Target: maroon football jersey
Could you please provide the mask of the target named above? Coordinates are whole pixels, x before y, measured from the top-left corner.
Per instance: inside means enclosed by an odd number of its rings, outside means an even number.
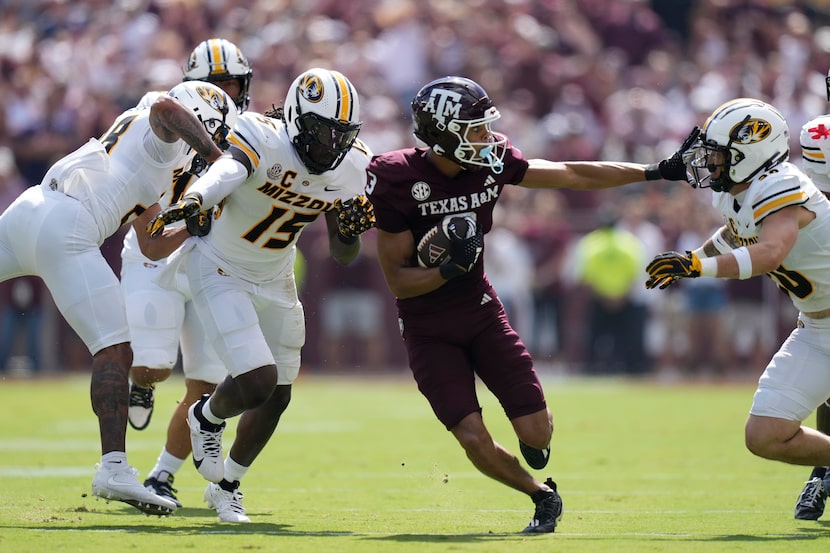
[[[529,165],[517,148],[509,147],[503,160],[503,170],[498,175],[489,169],[464,170],[454,177],[448,177],[439,171],[426,157],[428,150],[424,148],[413,148],[394,151],[375,156],[367,168],[368,178],[367,192],[374,208],[377,227],[385,232],[396,233],[412,230],[416,245],[429,229],[438,224],[448,215],[473,212],[486,234],[492,227],[494,207],[505,185],[520,183],[523,179]],[[482,294],[490,289],[483,268],[483,255],[469,274],[451,280],[436,290],[424,295],[397,301],[401,314],[430,312],[473,301],[478,305]],[[418,265],[413,251],[412,266]]]

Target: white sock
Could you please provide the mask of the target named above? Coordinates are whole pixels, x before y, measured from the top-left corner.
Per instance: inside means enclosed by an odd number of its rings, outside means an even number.
[[[248,471],[250,467],[240,465],[236,462],[228,455],[224,464],[224,479],[232,483],[236,481],[240,481]]]
[[[224,421],[224,419],[218,417],[212,412],[211,407],[212,395],[205,403],[202,407],[202,413],[205,418],[210,422],[217,425],[221,425]]]
[[[122,467],[127,465],[127,459],[126,452],[120,451],[113,451],[102,455],[101,460],[101,465],[107,466],[109,468],[115,468]]]
[[[164,447],[158,457],[155,467],[151,470],[150,477],[158,478],[161,472],[167,472],[170,476],[174,475],[183,465],[186,459],[181,459],[171,454]]]

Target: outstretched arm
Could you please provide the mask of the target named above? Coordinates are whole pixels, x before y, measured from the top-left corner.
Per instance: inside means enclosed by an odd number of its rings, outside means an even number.
[[[658,163],[647,165],[625,162],[593,161],[567,162],[559,162],[537,159],[529,160],[529,167],[520,185],[529,188],[566,188],[578,190],[594,190],[610,188],[632,183],[650,180],[686,180],[686,165],[688,156],[692,154],[699,141],[700,128],[695,127],[674,154]]]
[[[529,167],[520,185],[529,188],[565,188],[577,190],[593,190],[609,188],[646,180],[646,165],[623,162],[557,162],[539,159],[531,159],[529,163]]]
[[[178,201],[158,213],[150,220],[146,227],[146,231],[153,237],[158,237],[163,231],[165,225],[195,216],[201,211],[208,210],[217,204],[245,181],[248,175],[244,166],[228,155],[224,155],[208,169],[206,173],[190,186],[186,194]]]

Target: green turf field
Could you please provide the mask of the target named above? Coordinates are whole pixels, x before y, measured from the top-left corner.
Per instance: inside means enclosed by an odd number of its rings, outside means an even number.
[[[828,522],[794,521],[792,504],[810,470],[756,459],[742,447],[743,425],[754,385],[674,386],[601,380],[544,380],[556,422],[551,465],[537,476],[557,479],[566,513],[555,535],[525,536],[518,533],[533,513],[529,499],[479,475],[450,436],[438,423],[408,378],[340,379],[302,376],[295,387],[294,401],[274,438],[242,484],[247,511],[253,522],[248,525],[220,524],[201,499],[206,484],[189,462],[177,477],[176,486],[185,507],[169,518],[146,517],[127,505],[96,500],[88,492],[99,454],[96,421],[89,405],[87,378],[19,381],[0,380],[0,552],[176,551],[397,552],[643,552],[826,551],[830,545]],[[155,417],[147,431],[128,433],[128,456],[144,478],[162,446],[167,419],[184,385],[176,378],[158,387]],[[517,452],[516,441],[497,404],[483,391],[484,415],[496,439]]]

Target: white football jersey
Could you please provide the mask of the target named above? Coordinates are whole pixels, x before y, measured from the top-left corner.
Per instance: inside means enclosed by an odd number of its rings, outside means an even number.
[[[822,192],[830,193],[830,115],[821,115],[809,121],[801,128],[800,141],[802,152],[802,169]]]
[[[229,137],[229,142],[245,154],[252,170],[247,179],[219,204],[211,232],[197,241],[197,246],[226,272],[250,282],[269,282],[293,270],[296,241],[304,227],[332,208],[336,199],[345,200],[365,192],[366,170],[372,153],[360,140],[356,140],[351,150],[337,168],[319,175],[309,173],[296,153],[283,121],[246,111],[240,118],[235,130]]]
[[[799,205],[815,213],[817,218],[800,230],[796,242],[779,267],[769,273],[779,287],[786,291],[797,309],[803,312],[814,312],[830,308],[830,203],[809,179],[793,163],[785,162],[767,172],[755,177],[747,190],[737,196],[724,192],[713,192],[713,205],[722,215],[726,223],[742,245],[756,244],[765,217],[785,207]]]
[[[42,185],[62,192],[82,202],[91,213],[101,232],[100,242],[116,232],[120,226],[129,222],[148,207],[157,202],[160,196],[170,185],[174,168],[184,165],[192,151],[188,144],[180,140],[173,143],[166,143],[156,136],[149,124],[149,109],[131,109],[121,114],[106,133],[99,139],[90,139],[85,145],[56,162],[45,175]]]

